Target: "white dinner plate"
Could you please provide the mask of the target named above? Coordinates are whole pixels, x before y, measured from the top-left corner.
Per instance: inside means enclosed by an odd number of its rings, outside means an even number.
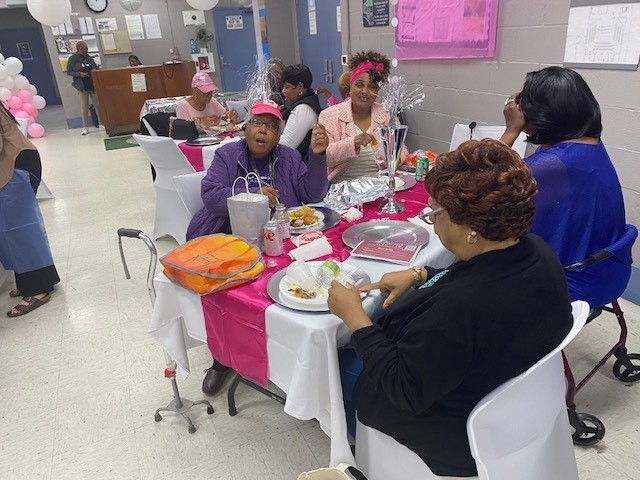
[[[317,220],[315,223],[299,227],[295,227],[291,226],[289,230],[293,233],[301,233],[306,231],[315,229],[315,227],[319,226],[323,221],[325,217],[324,213],[317,208],[314,208]],[[303,207],[293,207],[286,210],[288,212],[293,212],[301,209]]]
[[[283,279],[287,290],[289,287],[289,283],[286,279],[286,274],[287,268],[285,267],[272,275],[267,284],[267,293],[275,302],[283,306],[294,310],[310,312],[325,312],[329,310],[326,300],[326,295],[321,303],[316,303],[295,297],[287,292],[286,296],[282,290]],[[356,286],[364,285],[371,282],[369,275],[360,270],[356,273],[357,277]],[[342,270],[348,274],[354,272],[358,268],[344,263],[341,264]],[[323,261],[307,262],[312,270],[319,267]],[[362,298],[366,297],[365,293]]]

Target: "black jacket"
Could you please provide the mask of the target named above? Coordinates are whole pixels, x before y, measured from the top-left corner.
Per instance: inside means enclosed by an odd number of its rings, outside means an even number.
[[[305,104],[311,107],[318,116],[322,110],[318,97],[312,89],[307,89],[306,93],[304,94],[293,103],[285,105],[282,109],[282,114],[286,123],[291,113],[298,105]],[[312,130],[309,130],[303,140],[296,148],[300,153],[306,164],[306,158],[310,145]]]
[[[539,237],[530,235],[520,239],[519,244],[503,250],[495,250],[453,265],[429,286],[409,293],[393,305],[377,325],[355,331],[351,341],[365,366],[353,390],[359,421],[386,433],[418,454],[437,476],[477,476],[475,461],[471,456],[466,427],[467,418],[479,401],[501,384],[525,371],[559,344],[573,325],[565,277],[556,255]],[[429,269],[430,278],[438,271]]]

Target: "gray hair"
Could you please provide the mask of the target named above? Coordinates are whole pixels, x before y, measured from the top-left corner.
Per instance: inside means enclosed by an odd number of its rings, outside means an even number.
[[[276,117],[275,116],[275,120],[278,122],[279,128],[279,134],[280,136],[283,132],[285,127],[285,121],[281,120]],[[255,115],[249,111],[245,117],[245,124],[248,124],[252,118],[256,117],[256,115]]]

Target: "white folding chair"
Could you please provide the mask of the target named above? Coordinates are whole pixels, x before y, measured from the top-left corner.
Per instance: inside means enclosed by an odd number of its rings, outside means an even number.
[[[471,139],[476,140],[481,140],[485,138],[499,139],[506,130],[506,126],[492,126],[478,125],[471,129],[469,125],[463,124],[455,124],[449,149],[452,152],[463,142]],[[512,147],[523,159],[527,150],[526,134],[522,131],[514,143]]]
[[[525,372],[497,388],[483,399],[472,411],[467,422],[467,430],[472,454],[476,462],[480,480],[540,480],[579,480],[565,398],[566,386],[561,351],[572,341],[586,323],[590,308],[585,301],[577,301],[572,303],[574,325],[561,344]]]
[[[153,238],[156,239],[164,235],[172,236],[180,245],[186,242],[186,233],[191,217],[180,197],[173,181],[173,177],[196,172],[192,166],[171,138],[158,136],[154,137],[144,135],[134,134],[135,139],[145,152],[156,171],[156,177],[154,183],[154,187],[156,194],[156,203]]]
[[[184,205],[191,216],[195,215],[204,205],[201,195],[201,183],[207,172],[204,171],[194,173],[176,176],[172,177],[177,191]]]
[[[18,124],[20,130],[25,137],[27,137],[28,123],[29,120],[24,118],[16,117],[16,120]]]
[[[248,112],[248,104],[247,100],[236,101],[232,100],[227,100],[226,105],[227,109],[234,109],[236,110],[241,121],[244,121]]]
[[[51,191],[42,179],[41,180],[36,195],[36,199],[50,199],[55,198]],[[26,137],[28,136],[28,131],[27,133],[28,125],[28,119],[21,118],[17,117],[16,120],[18,124],[20,130],[22,134]]]
[[[565,386],[561,351],[577,334],[584,325],[589,311],[587,302],[578,301],[572,304],[574,325],[561,344],[525,372],[501,385],[479,402],[471,413],[467,422],[467,428],[472,454],[476,462],[479,476],[465,479],[496,480],[578,480],[578,475],[565,402]],[[419,456],[386,434],[357,422],[356,433],[356,465],[371,480],[401,480],[410,479],[432,480],[453,479],[459,477],[441,477],[434,475]]]

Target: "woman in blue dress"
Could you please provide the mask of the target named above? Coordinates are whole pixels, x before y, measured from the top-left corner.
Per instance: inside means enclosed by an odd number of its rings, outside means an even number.
[[[605,249],[623,237],[626,229],[625,211],[621,187],[617,174],[601,138],[602,129],[600,107],[588,85],[578,73],[569,69],[554,66],[527,74],[522,91],[511,95],[505,103],[504,112],[507,128],[501,140],[511,146],[522,130],[528,135],[528,141],[539,146],[525,161],[530,167],[537,182],[539,192],[536,198],[536,216],[531,232],[540,236],[554,249],[565,266],[582,260],[598,250]],[[570,272],[566,274],[571,300],[585,300],[593,307],[601,306],[618,298],[626,288],[631,272],[630,247],[606,260],[584,269]]]

